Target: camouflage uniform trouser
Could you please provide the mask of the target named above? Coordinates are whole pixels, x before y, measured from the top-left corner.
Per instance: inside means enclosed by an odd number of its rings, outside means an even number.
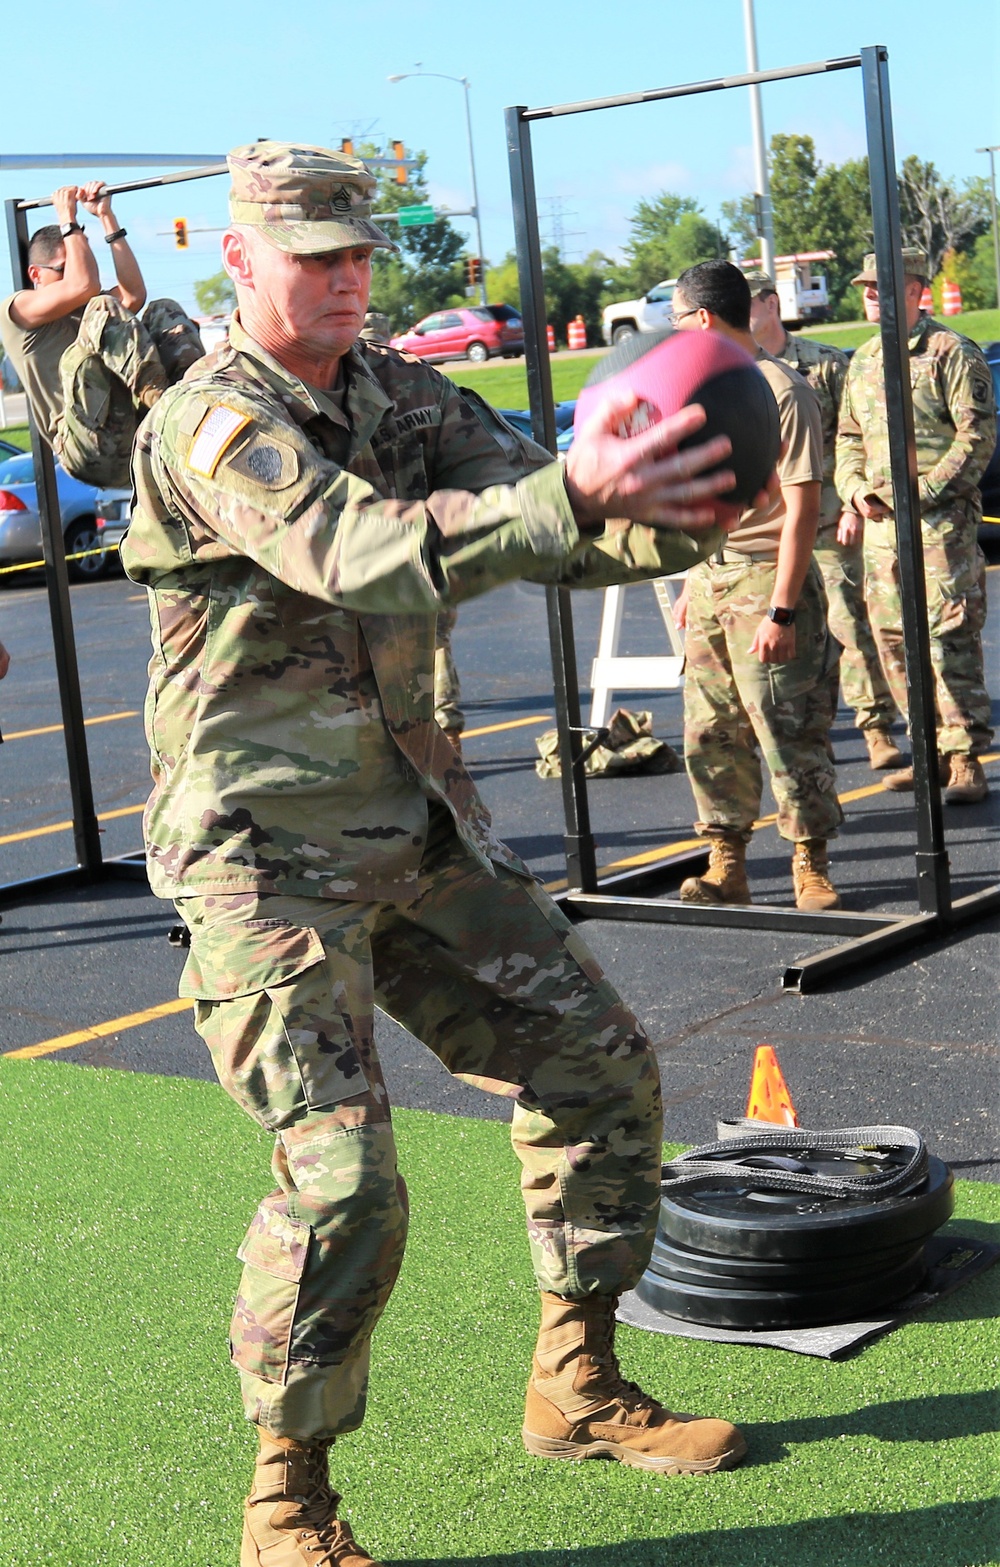
[[[938,726],[937,743],[939,754],[985,751],[992,740],[991,706],[985,683],[982,636],[987,611],[985,561],[976,539],[976,519],[957,509],[940,521],[921,523],[931,656]],[[908,713],[898,562],[894,520],[865,523],[865,561],[869,614],[885,672],[900,711]]]
[[[845,545],[838,542],[835,525],[820,530],[814,551],[814,558],[822,576],[827,597],[829,628],[843,648],[839,669],[839,683],[846,704],[854,710],[858,729],[878,728],[887,730],[899,715],[892,693],[881,665],[865,602],[865,576],[862,544]],[[832,677],[834,701],[838,694],[838,674],[835,668]]]
[[[177,302],[170,300],[151,301],[140,320],[110,294],[99,294],[88,302],[76,340],[62,355],[60,366],[63,406],[53,447],[65,470],[80,481],[98,486],[129,487],[131,453],[135,432],[148,407],[203,353],[197,329]]]
[[[397,1164],[388,1100],[373,1042],[373,1003],[426,1042],[453,1074],[513,1101],[512,1140],[520,1161],[531,1257],[539,1288],[571,1297],[617,1293],[634,1285],[648,1262],[658,1216],[662,1121],[657,1064],[645,1035],[573,928],[538,887],[498,865],[495,879],[470,856],[437,808],[425,861],[425,891],[408,903],[355,903],[296,897],[217,896],[185,899],[177,905],[193,936],[181,993],[197,995],[196,1022],[224,1087],[249,1114],[277,1134],[272,1165],[278,1188],[263,1200],[238,1254],[245,1263],[230,1336],[248,1418],[281,1435],[331,1436],[358,1428],[365,1409],[370,1335],[389,1297],[403,1256],[407,1194]]]
[[[748,840],[761,808],[762,774],[757,745],[764,756],[778,808],[778,832],[793,842],[834,837],[843,817],[837,797],[835,775],[824,745],[834,716],[830,677],[837,650],[826,626],[826,603],[818,568],[811,562],[796,611],[796,658],[785,664],[764,664],[748,650],[772,596],[775,561],[727,551],[724,565],[710,559],[690,571],[685,654],[685,759],[699,818],[694,827],[701,835],[721,830],[738,831]]]
[[[437,723],[448,734],[454,736],[460,735],[464,729],[465,719],[460,705],[461,699],[460,681],[451,650],[451,637],[457,618],[457,610],[449,609],[439,613],[437,618],[434,669],[434,716]]]

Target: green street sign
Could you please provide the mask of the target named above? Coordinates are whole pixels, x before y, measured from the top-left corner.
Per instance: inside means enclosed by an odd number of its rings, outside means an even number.
[[[416,226],[429,224],[435,222],[435,213],[433,207],[429,204],[420,204],[397,209],[397,216],[400,226]]]

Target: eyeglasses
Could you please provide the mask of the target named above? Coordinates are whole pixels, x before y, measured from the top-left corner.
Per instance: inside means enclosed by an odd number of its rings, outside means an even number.
[[[61,276],[64,272],[66,264],[35,263],[40,270],[52,270]]]
[[[701,307],[695,307],[679,312],[671,311],[665,318],[666,323],[671,326],[675,326],[680,321],[691,315],[698,313]]]

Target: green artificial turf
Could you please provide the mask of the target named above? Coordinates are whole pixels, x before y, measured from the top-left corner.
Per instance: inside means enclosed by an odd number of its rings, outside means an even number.
[[[554,1464],[527,1457],[517,1434],[537,1311],[521,1224],[516,1168],[504,1125],[400,1110],[395,1121],[414,1211],[410,1245],[400,1282],[375,1337],[369,1419],[333,1450],[334,1475],[359,1538],[388,1563],[510,1567],[994,1567],[1000,1560],[1000,1522],[991,1503],[997,1469],[995,1308],[1000,1270],[984,1275],[927,1314],[840,1365],[774,1351],[710,1345],[620,1330],[625,1370],[681,1407],[738,1419],[748,1433],[752,1460],[732,1474],[673,1480],[607,1463]],[[0,1112],[4,1121],[0,1290],[0,1561],[7,1567],[233,1567],[253,1445],[225,1353],[228,1318],[239,1269],[234,1254],[258,1198],[268,1188],[269,1143],[213,1085],[56,1063],[0,1061]],[[996,1233],[1000,1187],[961,1183],[958,1227],[970,1234]]]

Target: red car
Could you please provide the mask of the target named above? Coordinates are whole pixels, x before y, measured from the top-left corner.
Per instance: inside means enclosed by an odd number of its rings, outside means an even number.
[[[506,305],[477,305],[439,311],[425,318],[404,334],[391,338],[391,345],[431,362],[462,358],[478,364],[496,356],[512,357],[524,352],[523,322],[517,311]]]

